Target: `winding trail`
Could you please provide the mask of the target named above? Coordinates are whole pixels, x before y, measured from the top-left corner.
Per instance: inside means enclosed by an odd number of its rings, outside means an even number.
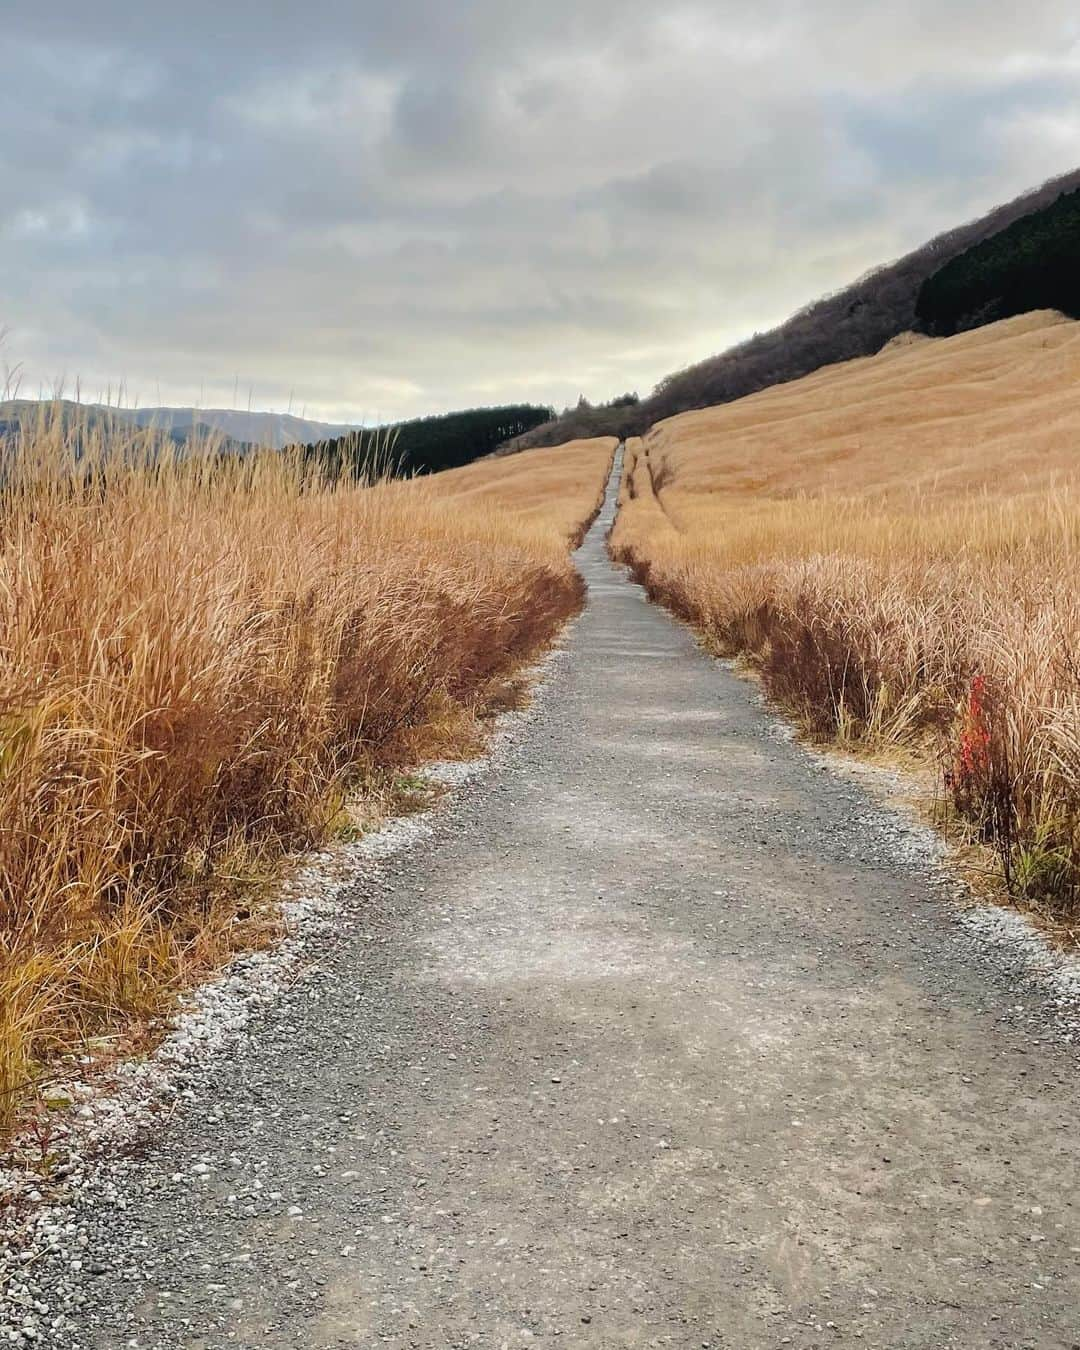
[[[590,598],[521,733],[500,764],[438,816],[434,843],[382,864],[356,886],[355,913],[318,964],[218,1068],[213,1094],[183,1106],[135,1170],[127,1210],[102,1213],[91,1247],[98,1261],[74,1344],[90,1347],[512,1347],[528,1344],[597,1347],[1067,1347],[1080,1345],[1076,1163],[1080,1094],[1073,1055],[962,930],[922,833],[787,738],[747,685],[710,659],[607,560],[603,539],[614,514],[614,478],[604,510],[579,554]]]

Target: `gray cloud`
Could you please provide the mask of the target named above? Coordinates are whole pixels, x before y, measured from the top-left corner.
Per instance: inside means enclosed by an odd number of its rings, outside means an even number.
[[[5,78],[0,87],[0,323],[10,330],[4,355],[24,362],[28,388],[64,372],[91,390],[122,379],[143,400],[230,402],[236,377],[266,407],[294,401],[333,419],[410,413],[518,396],[562,402],[648,387],[669,370],[720,348],[922,239],[1074,164],[1080,124],[1080,26],[1072,3],[914,0],[882,7],[849,0],[767,0],[763,3],[523,0],[518,5],[437,0],[191,3],[177,7],[12,0],[5,10]]]

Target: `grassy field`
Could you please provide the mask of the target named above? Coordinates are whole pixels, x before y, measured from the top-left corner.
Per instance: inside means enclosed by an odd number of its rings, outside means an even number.
[[[633,565],[653,595],[695,626],[715,651],[746,657],[761,673],[767,690],[815,736],[868,746],[913,746],[936,754],[948,798],[974,835],[997,848],[1012,893],[1068,922],[1080,919],[1080,381],[1080,325],[1039,312],[941,341],[901,339],[878,356],[841,364],[731,404],[674,417],[630,445],[612,552]]]
[[[473,750],[480,718],[501,699],[508,677],[545,646],[581,601],[581,584],[567,553],[599,505],[614,442],[575,444],[530,456],[527,476],[515,460],[480,463],[430,479],[363,486],[314,480],[296,459],[273,454],[223,463],[201,454],[181,463],[146,433],[119,425],[84,432],[45,413],[5,463],[0,511],[0,1126],[6,1126],[45,1067],[95,1037],[129,1038],[167,1010],[176,993],[238,948],[268,939],[266,907],[254,903],[287,855],[362,824],[390,799],[396,775],[425,759]]]

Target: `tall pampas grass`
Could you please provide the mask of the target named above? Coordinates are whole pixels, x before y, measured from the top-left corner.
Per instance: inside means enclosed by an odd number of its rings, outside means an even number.
[[[0,1127],[10,1122],[21,1098],[52,1061],[95,1038],[161,1017],[178,989],[256,935],[252,899],[287,854],[322,841],[338,826],[345,801],[375,801],[400,767],[464,747],[475,735],[476,719],[510,674],[546,643],[580,602],[581,586],[566,547],[599,502],[611,446],[594,445],[557,450],[549,500],[520,502],[510,475],[497,470],[405,483],[332,479],[297,454],[226,454],[214,443],[177,448],[164,437],[103,415],[71,415],[57,404],[0,442]]]

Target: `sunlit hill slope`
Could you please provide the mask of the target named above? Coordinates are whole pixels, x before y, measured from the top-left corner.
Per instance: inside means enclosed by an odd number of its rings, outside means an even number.
[[[855,360],[723,406],[686,413],[658,424],[643,441],[632,442],[613,551],[634,566],[652,594],[694,624],[717,650],[746,656],[760,669],[768,689],[816,734],[866,743],[933,743],[952,802],[978,835],[995,843],[1013,892],[1070,917],[1080,903],[1080,325],[1043,311],[945,339],[901,339],[875,357]]]

